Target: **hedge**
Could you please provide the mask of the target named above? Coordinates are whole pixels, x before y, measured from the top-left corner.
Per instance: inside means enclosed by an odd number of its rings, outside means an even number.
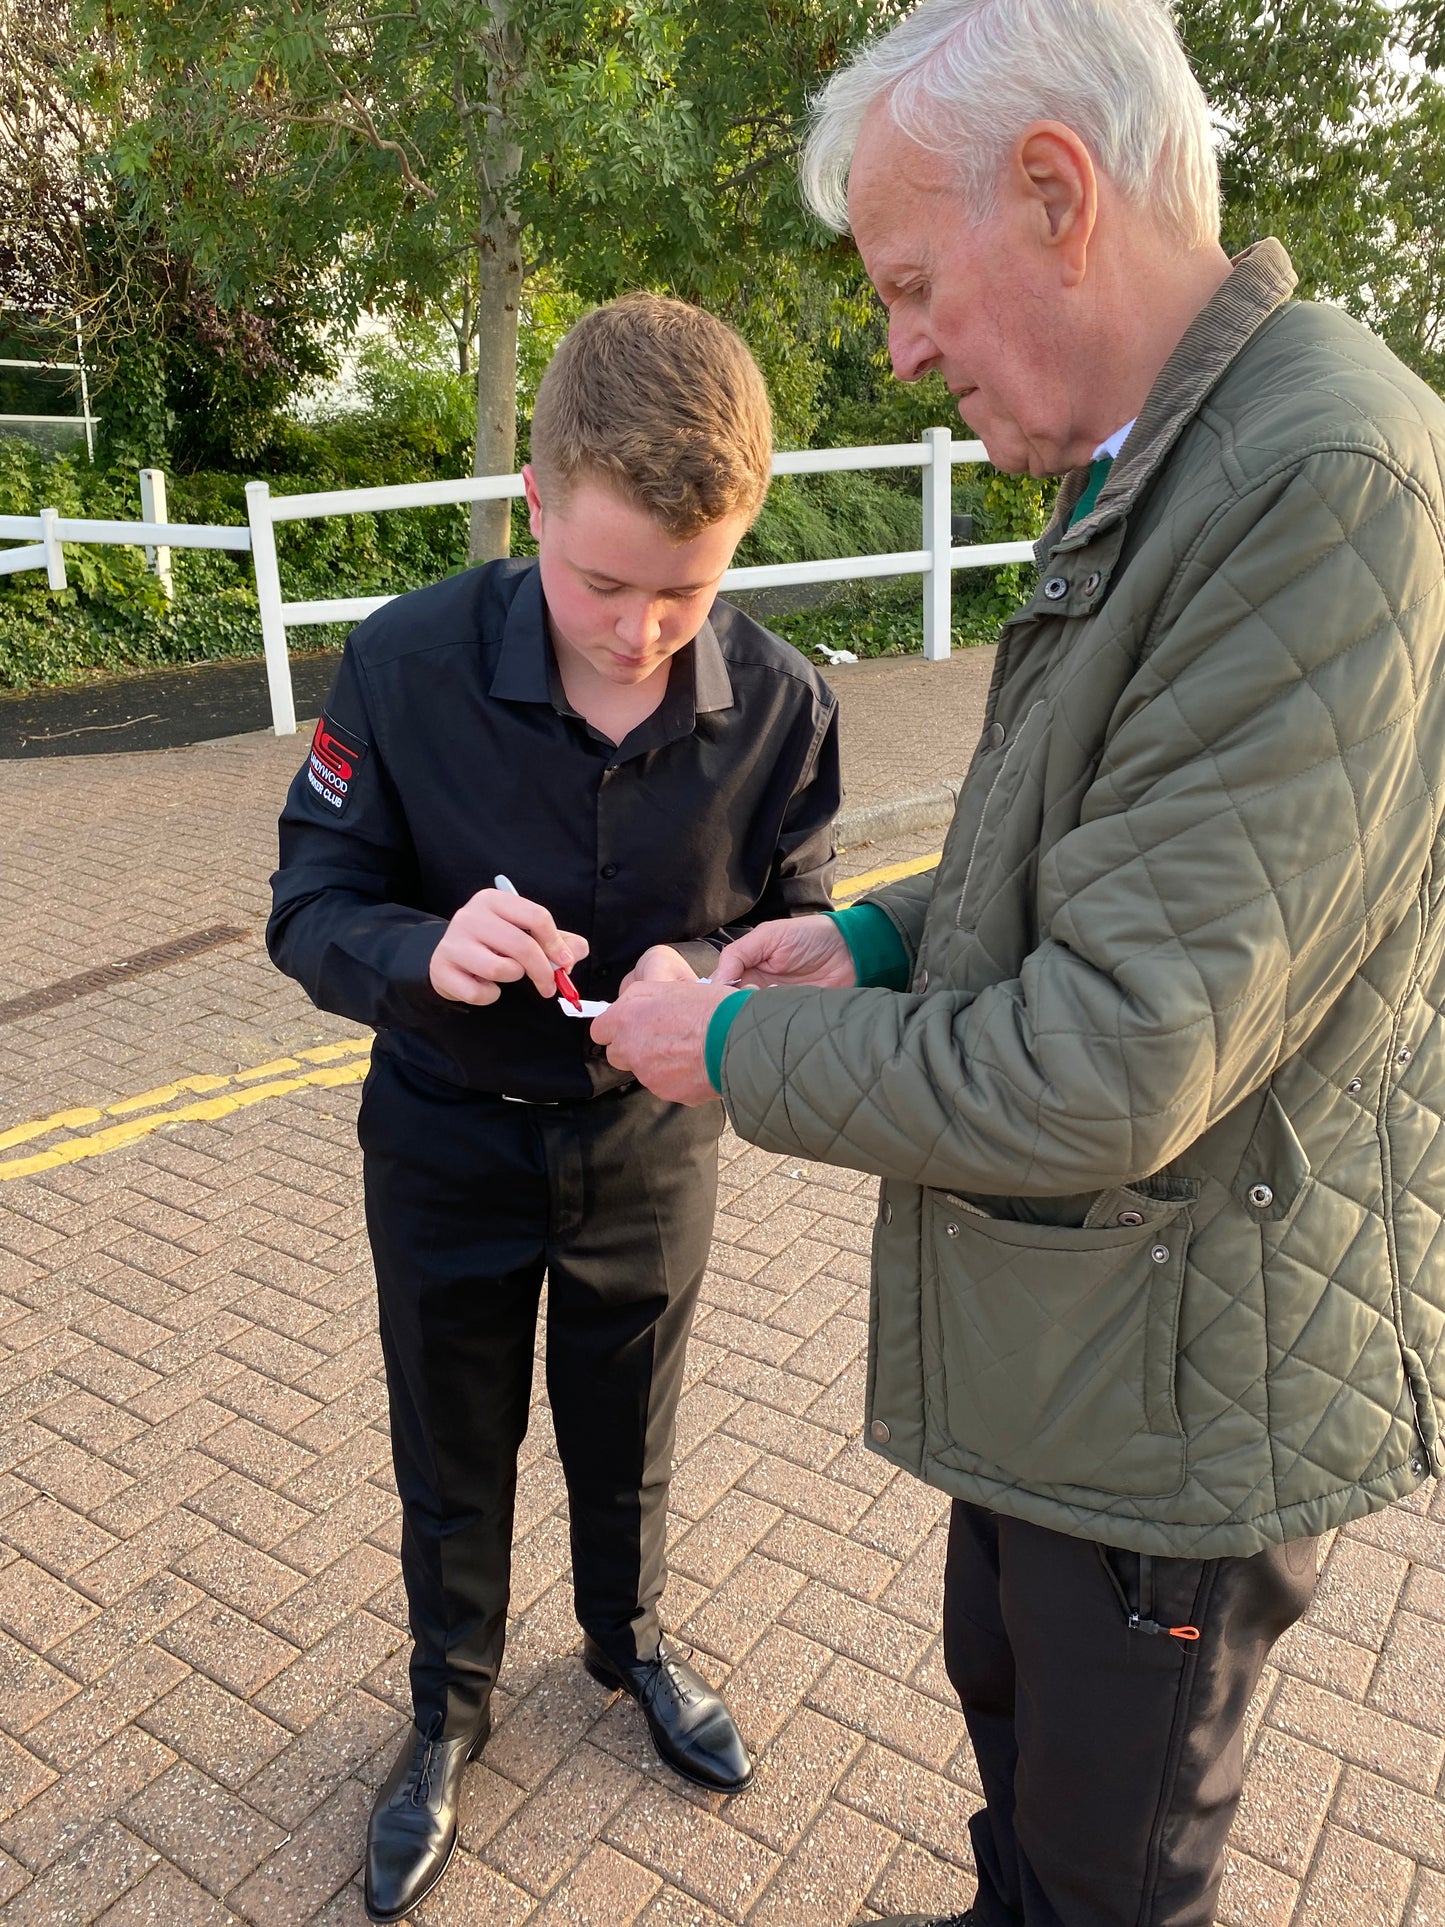
[[[53,594],[40,571],[0,579],[0,689],[78,682],[103,673],[258,654],[260,638],[249,556],[218,551],[173,550],[174,601],[167,601],[139,549],[67,546],[68,590]],[[283,589],[288,598],[394,593],[433,581],[466,565],[468,513],[463,505],[281,525],[277,535]],[[779,480],[738,554],[739,563],[781,562],[795,557],[872,553],[918,545],[920,511],[916,477],[905,470],[900,478],[854,473]],[[325,425],[283,423],[266,457],[273,493],[352,487],[466,472],[464,456],[438,424],[346,416]],[[0,437],[0,512],[26,515],[51,505],[66,515],[139,519],[136,472],[95,468],[74,455],[48,455],[21,440]],[[883,585],[846,585],[825,605],[769,618],[774,626],[805,650],[820,642],[867,657],[921,648],[921,594],[916,578]],[[1002,540],[1035,534],[1042,521],[1043,490],[1026,479],[961,471],[954,506],[974,514],[977,540]],[[1025,571],[1016,567],[957,574],[954,597],[955,641],[987,640],[1021,596]],[[201,472],[168,477],[169,513],[179,521],[245,523],[244,475]],[[512,522],[515,554],[534,549],[520,504]],[[307,647],[339,645],[344,630],[304,631]]]

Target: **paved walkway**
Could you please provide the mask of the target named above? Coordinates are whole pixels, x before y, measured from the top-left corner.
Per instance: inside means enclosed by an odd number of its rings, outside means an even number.
[[[356,1875],[365,1814],[405,1719],[405,1620],[353,1121],[366,1044],[354,1026],[318,1013],[268,966],[259,942],[276,807],[301,745],[250,736],[185,751],[0,764],[0,1701],[0,1927],[73,1923],[348,1927],[362,1919]],[[732,1801],[686,1790],[652,1756],[633,1711],[589,1682],[577,1661],[561,1482],[540,1387],[519,1490],[514,1618],[494,1739],[468,1779],[459,1859],[418,1920],[426,1927],[836,1927],[903,1907],[962,1905],[972,1892],[964,1822],[979,1799],[971,1756],[937,1651],[943,1506],[859,1445],[871,1182],[726,1142],[722,1212],[681,1411],[667,1616],[729,1695],[762,1760],[757,1787]],[[1235,1927],[1445,1927],[1445,1495],[1426,1494],[1337,1538],[1311,1618],[1282,1643],[1251,1713],[1248,1786],[1220,1918]],[[840,671],[854,808],[937,786],[967,761],[987,661]],[[842,868],[860,874],[937,849],[936,831],[854,849]]]

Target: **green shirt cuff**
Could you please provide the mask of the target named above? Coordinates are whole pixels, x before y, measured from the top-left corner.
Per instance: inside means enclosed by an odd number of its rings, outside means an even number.
[[[877,904],[861,903],[829,913],[843,936],[854,964],[858,986],[882,987],[906,992],[911,982],[911,961],[906,945],[888,915]]]
[[[704,1057],[706,1073],[714,1089],[722,1093],[722,1061],[730,1028],[744,1001],[753,993],[751,989],[740,989],[733,992],[717,1006],[710,1020],[705,1039]]]

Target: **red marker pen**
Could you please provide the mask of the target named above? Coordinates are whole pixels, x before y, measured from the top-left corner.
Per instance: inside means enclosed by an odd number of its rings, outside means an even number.
[[[566,970],[560,966],[554,966],[554,980],[558,993],[580,1011],[582,1006],[582,1001]],[[520,895],[515,886],[506,876],[498,874],[494,878],[494,888],[507,894]]]

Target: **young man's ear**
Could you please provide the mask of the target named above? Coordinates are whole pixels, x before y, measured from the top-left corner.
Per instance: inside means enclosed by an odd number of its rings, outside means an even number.
[[[530,463],[523,465],[521,472],[524,485],[524,492],[529,514],[529,524],[533,538],[540,541],[543,507],[534,468]]]

